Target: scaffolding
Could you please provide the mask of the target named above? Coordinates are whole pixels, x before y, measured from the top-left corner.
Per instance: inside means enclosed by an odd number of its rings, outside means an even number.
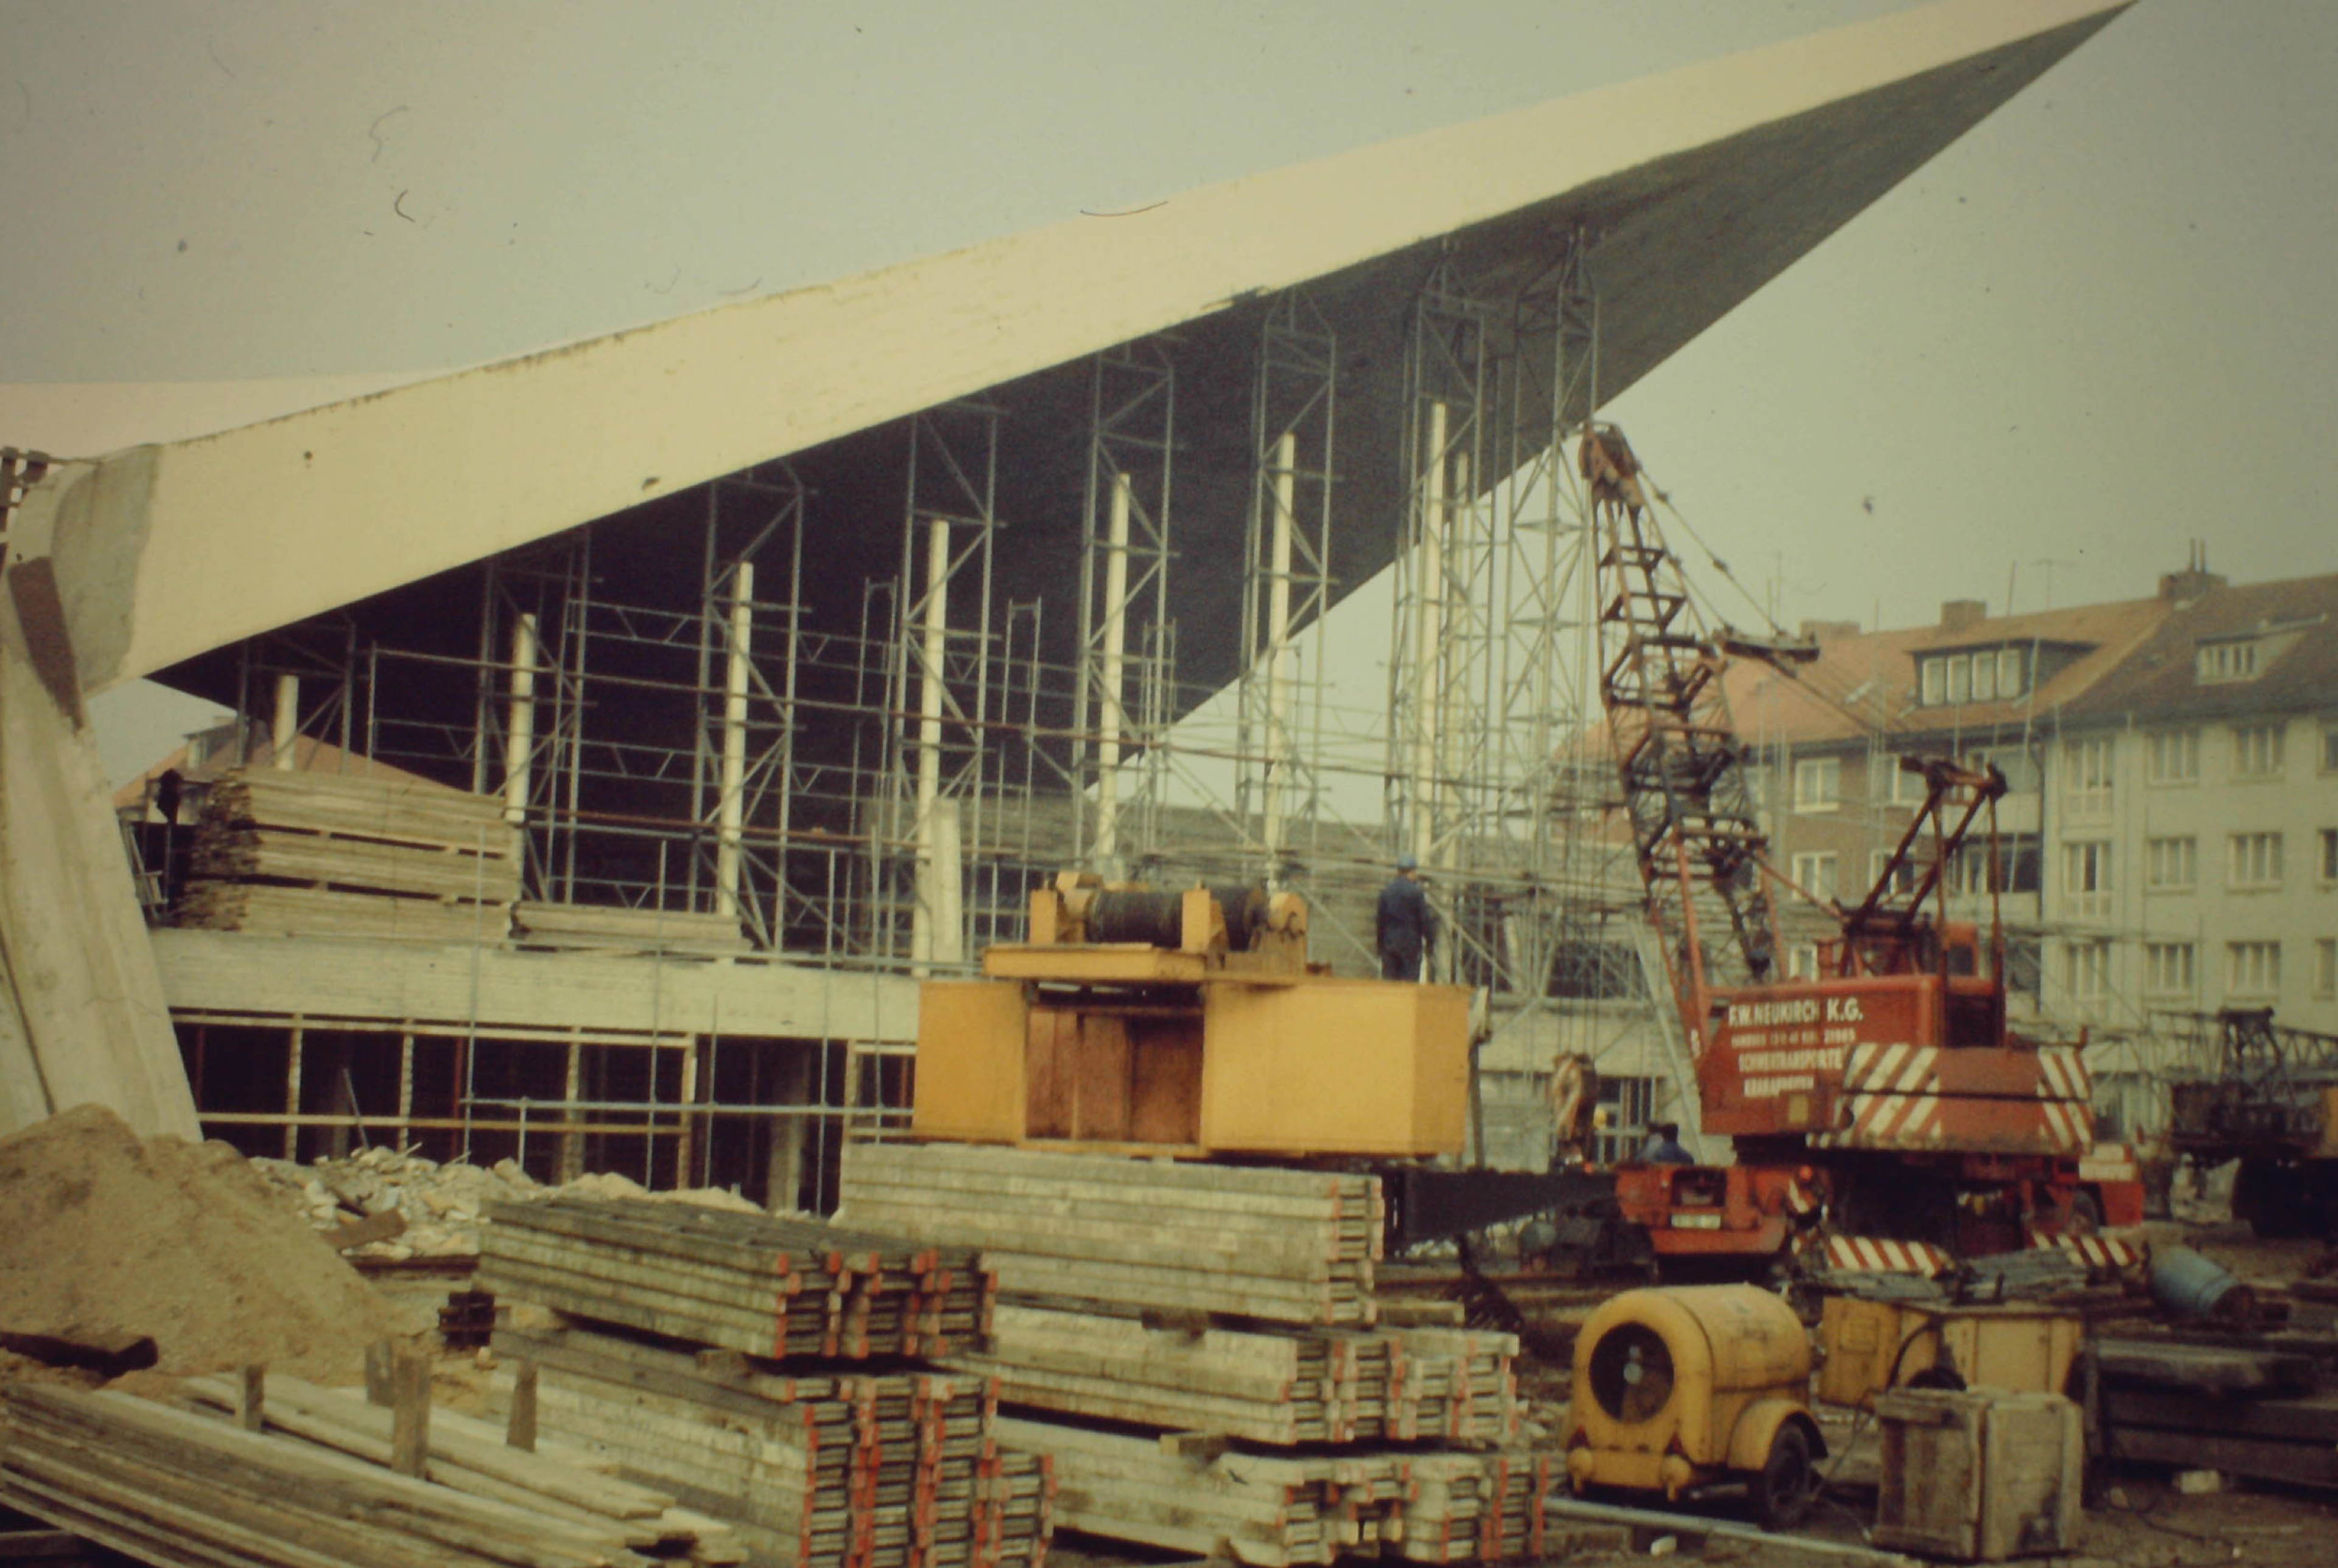
[[[1178,342],[1153,338],[1093,357],[1064,513],[1078,505],[1078,624],[1049,627],[1044,599],[1000,595],[995,574],[1003,463],[1066,451],[1009,424],[1010,398],[944,403],[888,428],[897,467],[874,481],[900,499],[897,564],[867,571],[852,629],[816,625],[806,603],[806,549],[847,521],[781,461],[712,481],[698,495],[695,586],[602,578],[593,527],[484,564],[475,645],[362,646],[338,623],[300,629],[308,643],[250,645],[242,709],[254,714],[294,675],[298,721],[340,734],[345,749],[498,797],[526,842],[526,897],[735,921],[753,960],[816,964],[838,986],[967,972],[986,944],[1018,936],[1030,887],[1067,866],[1160,880],[1259,881],[1307,893],[1317,956],[1350,973],[1375,973],[1370,905],[1393,852],[1412,852],[1428,870],[1447,932],[1437,976],[1489,990],[1500,1028],[1562,1032],[1578,998],[1608,1007],[1583,1034],[1616,1028],[1610,956],[1632,950],[1608,926],[1637,903],[1601,829],[1614,784],[1583,749],[1596,729],[1596,547],[1591,512],[1564,446],[1597,408],[1598,315],[1584,238],[1567,237],[1539,274],[1489,294],[1443,256],[1425,274],[1407,325],[1387,681],[1369,691],[1330,668],[1341,347],[1313,300],[1296,290],[1261,302],[1251,365],[1237,676],[1225,692],[1181,685],[1172,583]],[[822,1130],[790,1156],[804,1170],[832,1157],[820,1140],[895,1125],[910,1090],[908,1041],[805,1039],[817,1085],[732,1044],[726,1071],[709,1059],[690,1083],[614,1094],[573,1073],[546,1096],[462,1086],[466,1124],[556,1141],[624,1116],[679,1129],[742,1117]],[[717,1139],[703,1128],[691,1142],[703,1175]],[[670,506],[659,528],[693,529],[692,515]]]

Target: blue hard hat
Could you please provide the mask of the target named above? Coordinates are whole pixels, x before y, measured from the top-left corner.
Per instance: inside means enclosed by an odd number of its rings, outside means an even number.
[[[1395,865],[1398,871],[1411,871],[1418,868],[1419,861],[1412,853],[1405,853],[1398,856]]]

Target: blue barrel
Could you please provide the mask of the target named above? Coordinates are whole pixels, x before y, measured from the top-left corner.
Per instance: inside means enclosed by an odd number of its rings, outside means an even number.
[[[2153,1300],[2180,1317],[2205,1317],[2214,1313],[2240,1283],[2230,1272],[2199,1252],[2185,1246],[2154,1245],[2149,1281]]]

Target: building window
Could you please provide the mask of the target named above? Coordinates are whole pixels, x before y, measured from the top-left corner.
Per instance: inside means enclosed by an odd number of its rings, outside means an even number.
[[[2228,887],[2238,890],[2276,888],[2282,881],[2283,837],[2280,833],[2258,832],[2230,835],[2228,841]]]
[[[1972,753],[1967,760],[1968,765],[1978,771],[1994,765],[2005,779],[2009,795],[2035,792],[2039,787],[2040,772],[2036,756],[2026,747],[2017,745],[1985,749]]]
[[[2322,732],[2322,754],[2321,768],[2323,772],[2338,772],[2338,728],[2326,728]]]
[[[2068,990],[2073,998],[2082,1001],[2097,1001],[2107,995],[2110,953],[2110,944],[2106,940],[2071,942],[2065,946],[2065,975]]]
[[[2319,878],[2325,883],[2338,882],[2338,828],[2323,828],[2319,831]]]
[[[2154,785],[2191,784],[2198,779],[2198,731],[2195,730],[2156,731],[2146,737],[2146,778]]]
[[[1896,758],[1891,763],[1891,782],[1890,799],[1892,805],[1920,805],[1926,798],[1928,786],[1923,774],[1901,768]]]
[[[2196,981],[2196,945],[2189,942],[2155,943],[2145,943],[2145,988],[2147,994],[2161,995],[2189,995],[2194,991]]]
[[[2281,944],[2277,941],[2244,941],[2226,944],[2227,965],[2226,991],[2230,997],[2271,997],[2279,992],[2281,975]]]
[[[2251,680],[2258,672],[2257,644],[2254,639],[2202,643],[2198,648],[2196,659],[2197,679],[2204,683]]]
[[[1788,951],[1787,975],[1789,979],[1804,980],[1814,980],[1818,978],[1818,951],[1815,944],[1804,942],[1789,943]]]
[[[2112,808],[2112,740],[2108,737],[2067,741],[2064,749],[2066,802],[2073,815],[2107,815]]]
[[[1894,871],[1890,887],[1884,890],[1888,895],[1900,896],[1911,892],[1918,882],[1919,867],[1913,860],[1902,860]],[[1882,877],[1891,858],[1891,851],[1875,848],[1870,852],[1867,884],[1870,888],[1873,888]]]
[[[1837,885],[1836,871],[1837,857],[1832,852],[1804,852],[1794,854],[1791,863],[1791,877],[1802,888],[1822,900],[1835,897]]]
[[[1833,810],[1841,800],[1841,759],[1834,757],[1800,759],[1793,766],[1793,806],[1797,812]]]
[[[1997,891],[2008,894],[2035,894],[2039,887],[2040,842],[2036,834],[2009,834],[2000,836],[1997,844]],[[1956,850],[1946,878],[1949,891],[1955,895],[1984,896],[1990,892],[1989,869],[1990,863],[1987,843],[1969,843]]]
[[[2043,965],[2040,940],[2037,937],[2009,936],[2006,946],[2006,983],[2009,990],[2035,999],[2040,995]]]
[[[2236,727],[2234,730],[2234,777],[2242,779],[2267,779],[2279,778],[2283,771],[2283,727],[2278,724]]]
[[[2338,994],[2338,938],[2318,938],[2315,943],[2313,995],[2326,999]]]
[[[2196,840],[2190,836],[2150,838],[2146,842],[2146,887],[2154,891],[2189,890],[2196,885]]]
[[[2026,690],[2026,662],[2023,649],[2001,648],[1930,656],[1919,661],[1919,703],[1928,707],[2011,700],[2023,695]]]
[[[2112,843],[2097,840],[2065,844],[2064,901],[2067,912],[2081,916],[2102,916],[2110,913]]]

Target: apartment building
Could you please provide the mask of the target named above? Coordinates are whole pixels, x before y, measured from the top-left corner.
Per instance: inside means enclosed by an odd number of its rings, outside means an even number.
[[[1814,972],[1819,941],[1835,928],[1822,901],[1853,905],[1872,887],[1914,820],[1925,793],[1922,779],[1899,766],[1903,755],[1950,755],[1997,765],[2010,787],[1995,809],[1996,864],[1992,879],[1985,819],[1946,872],[1951,916],[1987,922],[2000,910],[2009,934],[2009,973],[2015,1013],[2035,1016],[2046,1001],[2048,837],[2054,821],[2047,786],[2066,710],[2142,644],[2174,608],[2170,599],[2154,599],[1992,618],[1979,601],[1950,602],[1935,625],[1863,633],[1853,624],[1806,623],[1821,652],[1814,663],[1780,670],[1747,665],[1734,673],[1730,693],[1736,726],[1755,750],[1755,787],[1772,838],[1773,865],[1802,894],[1780,900],[1789,972]]]
[[[2138,1127],[2155,1121],[2160,1080],[2180,1057],[2176,1014],[2271,1005],[2284,1023],[2338,1034],[2338,575],[2235,587],[2197,564],[2163,578],[2153,598],[1996,618],[1973,601],[1949,603],[1933,626],[1862,633],[1854,627],[1814,623],[1819,660],[1792,671],[1747,667],[1732,676],[1733,713],[1757,756],[1755,774],[1778,871],[1816,897],[1852,902],[1869,887],[1920,801],[1920,781],[1896,767],[1901,754],[1950,754],[1995,762],[2011,787],[1998,810],[1998,883],[2015,1015],[2091,1033],[2107,1106]],[[1986,848],[1975,842],[1949,868],[1951,914],[1987,920],[1990,881]],[[1831,920],[1811,902],[1787,897],[1782,910],[1790,969],[1809,969]]]

